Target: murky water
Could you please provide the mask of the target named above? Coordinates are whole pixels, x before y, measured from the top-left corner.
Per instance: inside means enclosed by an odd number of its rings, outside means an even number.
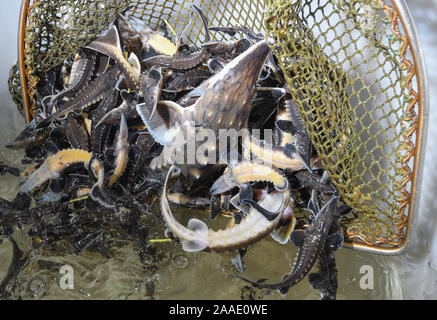
[[[15,231],[14,237],[24,254],[21,258],[28,256],[27,262],[7,288],[12,298],[37,299],[152,299],[232,299],[249,298],[251,293],[244,289],[245,284],[233,276],[236,271],[230,260],[236,253],[184,253],[178,244],[170,242],[154,243],[150,261],[141,262],[138,253],[131,242],[123,236],[111,238],[111,246],[107,258],[96,252],[86,250],[80,255],[75,255],[73,249],[61,240],[48,248],[33,251],[32,240],[27,235],[27,229]],[[435,191],[437,187],[437,165],[434,145],[437,137],[437,128],[432,125],[437,119],[437,111],[433,108],[437,90],[437,35],[437,1],[416,0],[408,1],[423,45],[428,67],[431,93],[430,125],[419,218],[414,226],[408,251],[402,255],[391,257],[381,256],[343,249],[336,253],[339,280],[338,299],[437,299],[437,243],[434,236],[437,225]],[[16,57],[16,42],[15,35],[20,1],[9,1],[0,13],[2,30],[9,30],[0,34],[2,57],[0,68],[0,161],[19,167],[20,152],[7,151],[3,146],[17,135],[24,125],[24,121],[18,113],[9,96],[6,83],[9,70]],[[246,277],[253,279],[265,278],[276,280],[291,269],[297,249],[290,245],[280,245],[268,237],[262,241],[250,247],[244,259]],[[13,245],[3,236],[0,240],[0,281],[4,278],[13,259]],[[306,279],[291,290],[285,299],[319,299],[319,293],[311,287]],[[11,200],[15,195],[20,180],[8,175],[0,176],[0,196]],[[60,270],[63,265],[70,265],[74,272],[74,289],[61,289],[62,277]],[[149,217],[149,238],[164,238],[163,226],[153,217]],[[373,289],[363,289],[360,283],[366,273],[360,273],[362,266],[370,266],[374,273]],[[282,298],[275,292],[257,291],[255,298],[272,299]]]

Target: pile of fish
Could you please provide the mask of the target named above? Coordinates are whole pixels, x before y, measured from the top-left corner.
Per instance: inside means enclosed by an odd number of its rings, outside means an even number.
[[[307,275],[318,260],[320,272],[309,275],[310,283],[322,293],[322,298],[335,300],[337,287],[334,251],[343,245],[343,236],[339,221],[351,209],[340,202],[338,194],[313,147],[277,62],[269,47],[274,41],[243,26],[211,26],[203,12],[193,4],[190,19],[174,44],[166,35],[151,29],[140,20],[123,12],[99,37],[79,51],[73,59],[41,75],[38,87],[36,115],[16,139],[6,146],[13,149],[25,148],[26,155],[22,162],[30,164],[19,190],[21,197],[26,193],[36,200],[38,208],[82,201],[88,203],[80,209],[92,211],[97,207],[123,215],[123,207],[133,208],[140,215],[149,215],[148,205],[158,196],[161,210],[157,216],[165,223],[170,236],[179,239],[185,251],[221,251],[242,249],[270,235],[282,245],[290,241],[300,248],[292,271],[279,282],[272,284],[240,278],[251,283],[254,287],[276,289],[284,294]],[[202,220],[191,217],[187,227],[178,222],[171,210],[171,205],[191,207],[209,207],[212,219],[219,215],[231,215],[231,223],[223,230],[214,231]],[[224,152],[215,152],[212,157],[201,152],[191,163],[177,161],[178,154],[189,155],[200,147],[215,151],[220,149],[219,137],[221,132],[232,129],[238,132],[246,128],[245,134],[232,140]],[[198,47],[181,42],[182,36],[197,13],[203,22],[204,42]],[[304,230],[296,230],[296,209],[310,213]],[[2,205],[2,225],[18,209],[12,202]],[[254,132],[269,129],[274,133],[272,142]],[[211,32],[226,34],[229,41],[212,41]],[[216,136],[206,142],[194,138],[205,132],[212,132]],[[80,222],[76,214],[63,228]],[[70,208],[65,217],[75,215]],[[100,237],[97,231],[92,238]]]

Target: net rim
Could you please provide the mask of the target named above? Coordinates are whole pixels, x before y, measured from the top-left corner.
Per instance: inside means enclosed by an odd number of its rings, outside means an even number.
[[[406,226],[405,235],[399,245],[391,248],[382,246],[370,245],[364,243],[353,241],[345,241],[345,247],[354,249],[365,252],[386,255],[399,255],[403,253],[407,250],[410,243],[409,239],[414,228],[419,212],[421,189],[423,182],[423,172],[425,156],[425,150],[422,146],[426,145],[428,129],[429,115],[429,86],[423,51],[413,19],[405,0],[390,0],[397,13],[407,38],[408,47],[411,53],[415,68],[415,73],[418,89],[418,106],[417,108],[418,112],[415,124],[415,133],[416,137],[413,149],[410,155],[414,157],[413,169],[408,179],[411,183],[410,197],[406,205],[408,205],[408,212],[406,216]]]

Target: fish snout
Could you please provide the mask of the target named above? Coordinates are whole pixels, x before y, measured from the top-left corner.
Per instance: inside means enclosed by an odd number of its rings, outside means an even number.
[[[247,81],[253,82],[253,85],[257,81],[266,62],[267,58],[270,53],[270,48],[265,40],[264,40],[257,43],[248,49],[238,57],[235,59],[240,60],[236,65],[235,70],[236,74],[242,74]]]
[[[217,195],[228,191],[238,186],[234,181],[230,175],[228,170],[228,172],[223,175],[215,181],[210,190],[211,195]]]

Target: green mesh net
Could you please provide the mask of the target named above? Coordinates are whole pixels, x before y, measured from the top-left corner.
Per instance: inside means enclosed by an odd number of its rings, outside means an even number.
[[[411,151],[409,144],[416,117],[409,105],[414,98],[411,86],[407,85],[412,71],[410,65],[405,62],[404,41],[399,35],[399,30],[393,24],[393,12],[380,1],[328,1],[306,2],[272,1],[267,7],[265,19],[267,31],[277,40],[274,50],[284,72],[292,94],[303,117],[312,140],[344,201],[354,209],[355,215],[343,222],[349,236],[364,239],[373,244],[382,243],[396,245],[400,243],[404,234],[401,221],[405,223],[405,203],[409,198],[405,177],[411,172],[407,162]]]
[[[416,75],[410,47],[395,7],[390,1],[374,0],[320,0],[316,1],[270,0],[175,1],[109,0],[36,0],[28,2],[25,38],[25,65],[31,108],[35,108],[34,94],[39,72],[46,71],[72,57],[79,48],[92,40],[129,5],[130,14],[145,21],[153,29],[157,30],[165,24],[179,34],[188,18],[193,1],[205,12],[212,26],[248,26],[256,32],[264,32],[276,40],[276,45],[272,48],[283,70],[294,100],[302,115],[313,143],[341,196],[342,200],[353,208],[353,214],[342,220],[346,240],[376,248],[397,248],[404,244],[409,223],[414,176],[413,166],[418,115],[418,92]],[[194,44],[202,43],[204,32],[199,16],[192,23],[184,41]],[[12,71],[10,83],[11,92],[17,105],[22,105],[17,74]],[[219,32],[211,35],[221,40],[227,37]]]
[[[17,64],[13,65],[10,71],[8,81],[8,88],[14,103],[16,104],[18,110],[23,117],[25,117],[25,113],[23,101],[21,82],[19,72],[19,68]]]

